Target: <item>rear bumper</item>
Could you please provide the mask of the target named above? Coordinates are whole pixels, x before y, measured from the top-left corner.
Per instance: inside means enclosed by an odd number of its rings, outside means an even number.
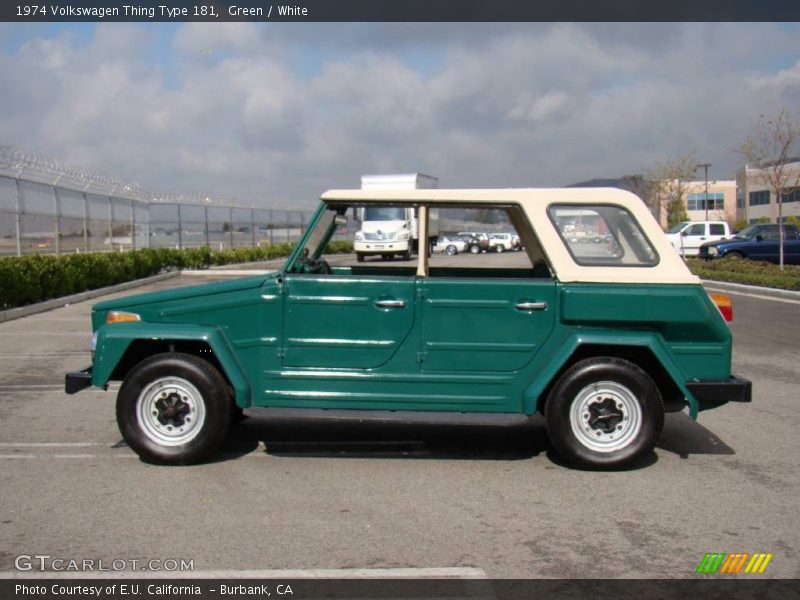
[[[721,380],[699,380],[687,382],[686,386],[699,402],[701,406],[717,406],[729,402],[752,402],[752,385],[751,381],[733,376],[727,379]]]
[[[87,369],[80,371],[70,372],[65,375],[65,392],[68,394],[74,394],[92,385],[92,368],[88,367]]]

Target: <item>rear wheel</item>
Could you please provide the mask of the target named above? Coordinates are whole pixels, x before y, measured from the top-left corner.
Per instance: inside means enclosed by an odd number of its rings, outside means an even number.
[[[477,254],[481,252],[481,250],[479,246],[477,245],[473,245],[471,246],[470,247],[470,253],[475,254]]]
[[[168,353],[148,358],[132,369],[123,382],[118,395],[116,408],[118,424],[123,437],[130,447],[144,459],[160,463],[185,464],[198,462],[210,457],[227,435],[231,420],[232,401],[226,381],[219,372],[207,362],[194,356],[180,353]]]
[[[365,259],[365,255],[362,253],[356,253],[357,262],[362,263],[363,263]]]
[[[456,254],[457,254],[457,249],[455,245],[450,244],[446,247],[445,252],[448,256],[452,256]]]
[[[558,452],[570,465],[587,468],[617,468],[629,466],[653,450],[663,426],[664,410],[659,390],[645,371],[629,361],[613,357],[601,357],[582,360],[571,367],[558,379],[548,397],[545,410],[549,437]]]
[[[503,253],[505,249],[503,245],[502,244],[498,244],[495,249],[497,253]]]

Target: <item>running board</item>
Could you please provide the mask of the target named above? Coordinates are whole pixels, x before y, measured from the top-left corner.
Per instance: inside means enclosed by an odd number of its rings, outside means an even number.
[[[332,422],[351,423],[368,422],[373,423],[380,422],[396,424],[463,425],[510,427],[522,425],[530,422],[533,417],[517,413],[441,412],[435,411],[405,411],[326,409],[267,407],[251,407],[244,410],[250,416],[273,420],[315,420]]]

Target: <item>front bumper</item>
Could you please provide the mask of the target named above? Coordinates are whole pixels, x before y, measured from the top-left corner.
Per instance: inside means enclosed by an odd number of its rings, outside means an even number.
[[[752,385],[751,381],[733,376],[722,380],[698,380],[686,382],[686,386],[698,401],[702,408],[716,406],[729,402],[752,402]]]
[[[372,253],[393,252],[398,253],[407,251],[409,248],[409,240],[403,240],[401,241],[358,241],[354,242],[354,251],[364,253]]]
[[[65,392],[68,394],[74,394],[92,385],[92,367],[88,367],[87,369],[80,371],[66,373],[65,378]]]

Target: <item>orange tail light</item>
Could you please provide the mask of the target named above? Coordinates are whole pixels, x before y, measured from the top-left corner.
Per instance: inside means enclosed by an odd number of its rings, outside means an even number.
[[[716,293],[710,293],[709,296],[715,304],[722,315],[726,322],[733,322],[733,308],[731,298],[724,294]]]

